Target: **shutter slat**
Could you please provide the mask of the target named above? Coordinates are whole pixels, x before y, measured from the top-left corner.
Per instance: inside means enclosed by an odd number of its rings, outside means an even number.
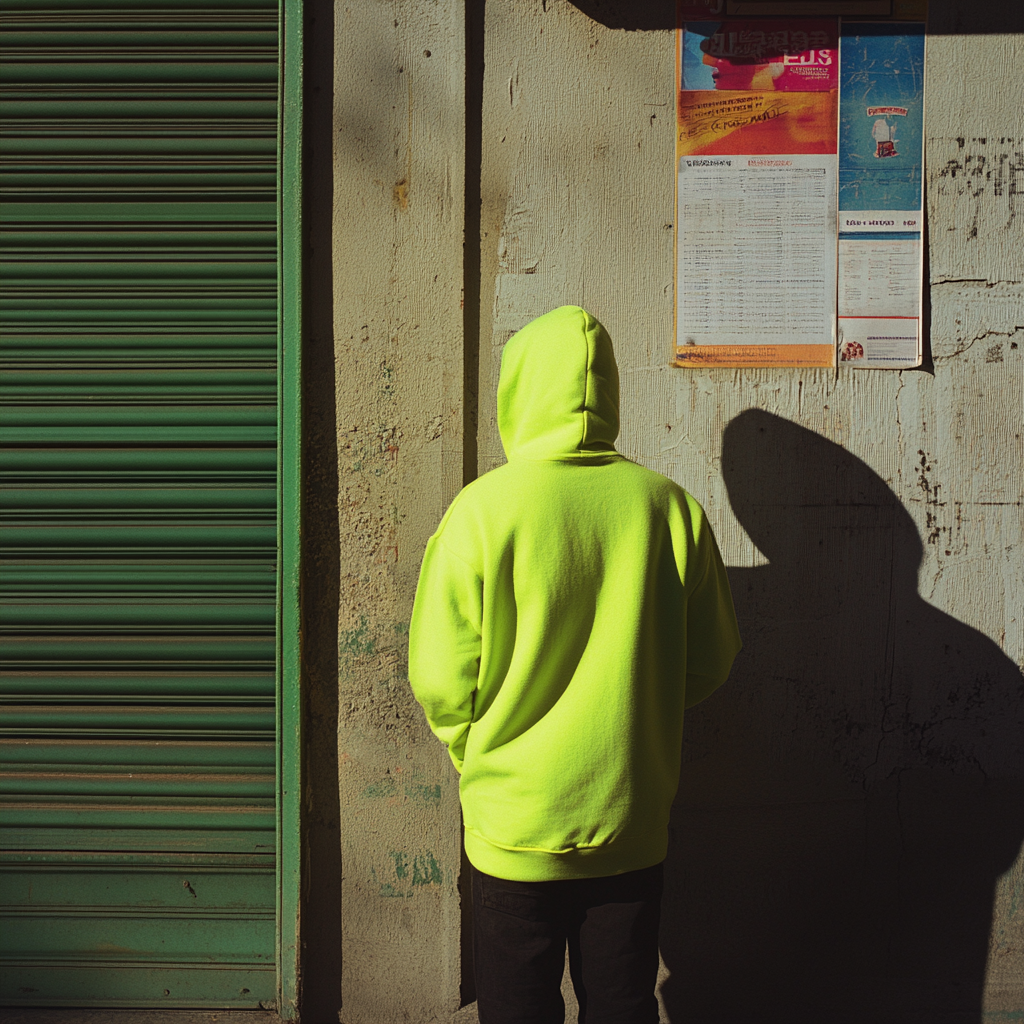
[[[0,735],[15,735],[19,732],[57,734],[75,732],[83,734],[102,732],[184,732],[195,733],[211,731],[256,732],[273,735],[274,723],[274,708],[272,704],[264,707],[194,707],[148,707],[108,705],[91,706],[71,703],[63,706],[5,704],[2,709],[3,724],[0,728]]]
[[[274,699],[274,675],[210,674],[189,673],[175,676],[151,674],[143,678],[137,673],[130,675],[117,675],[106,673],[62,673],[58,675],[32,674],[11,672],[0,675],[0,693],[11,699],[34,700],[52,700],[59,703],[73,703],[94,695],[103,700],[113,700],[124,694],[131,694],[137,701],[159,701],[186,700],[194,702],[205,701],[223,703],[239,700]]]
[[[232,770],[273,769],[275,764],[273,747],[257,742],[214,743],[201,741],[159,741],[123,739],[116,743],[100,740],[0,739],[0,750],[7,765],[65,765],[68,772],[84,770],[82,766],[93,765],[111,767],[121,765],[128,772],[138,771],[143,766],[159,766],[162,771],[173,765],[192,770],[215,768],[217,772]],[[60,854],[40,852],[41,856],[58,862]]]

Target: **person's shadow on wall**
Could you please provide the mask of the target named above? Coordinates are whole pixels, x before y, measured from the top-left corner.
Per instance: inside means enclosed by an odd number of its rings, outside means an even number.
[[[744,645],[727,686],[689,714],[666,876],[661,949],[670,974],[661,991],[670,1020],[682,1024],[906,1024],[980,1021],[996,881],[1013,863],[1024,836],[1024,682],[1018,669],[989,638],[924,601],[917,592],[923,546],[909,513],[874,471],[834,443],[785,419],[753,409],[736,417],[724,431],[723,468],[732,508],[770,565],[729,570]],[[1009,936],[996,936],[991,955],[1013,957]],[[992,586],[989,577],[977,576],[977,589]]]

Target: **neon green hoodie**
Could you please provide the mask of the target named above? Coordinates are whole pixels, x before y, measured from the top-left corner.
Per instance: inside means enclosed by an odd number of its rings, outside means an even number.
[[[508,341],[503,354],[498,395],[499,429],[509,462],[465,487],[447,511],[425,551],[410,630],[409,676],[416,697],[459,771],[467,856],[477,869],[500,878],[529,881],[611,875],[652,865],[666,857],[669,810],[679,778],[684,708],[701,701],[725,681],[740,644],[727,577],[711,530],[699,504],[677,484],[624,458],[613,449],[618,430],[618,375],[610,339],[600,323],[580,307],[565,306],[534,320]]]

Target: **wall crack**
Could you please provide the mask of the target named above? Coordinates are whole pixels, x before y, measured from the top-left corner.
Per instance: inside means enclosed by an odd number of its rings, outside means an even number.
[[[952,352],[944,355],[936,355],[932,358],[937,362],[953,359],[967,352],[978,342],[989,338],[996,337],[1007,340],[1014,337],[1024,329],[1024,325],[1017,326],[1011,331],[1001,331],[989,330],[975,336],[966,344],[959,347]]]

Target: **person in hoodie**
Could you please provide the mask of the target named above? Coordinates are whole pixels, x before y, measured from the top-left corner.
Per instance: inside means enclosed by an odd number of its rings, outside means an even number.
[[[638,465],[617,452],[619,384],[612,344],[602,324],[579,306],[562,306],[533,321],[510,339],[503,352],[498,393],[498,424],[508,462],[463,488],[445,514],[424,555],[410,630],[409,675],[414,694],[459,772],[467,855],[472,866],[475,970],[480,1024],[562,1024],[565,1010],[560,990],[566,946],[582,1021],[655,1024],[660,902],[670,807],[678,784],[684,709],[704,699],[726,680],[740,642],[727,576],[710,526],[699,503],[672,480]]]

